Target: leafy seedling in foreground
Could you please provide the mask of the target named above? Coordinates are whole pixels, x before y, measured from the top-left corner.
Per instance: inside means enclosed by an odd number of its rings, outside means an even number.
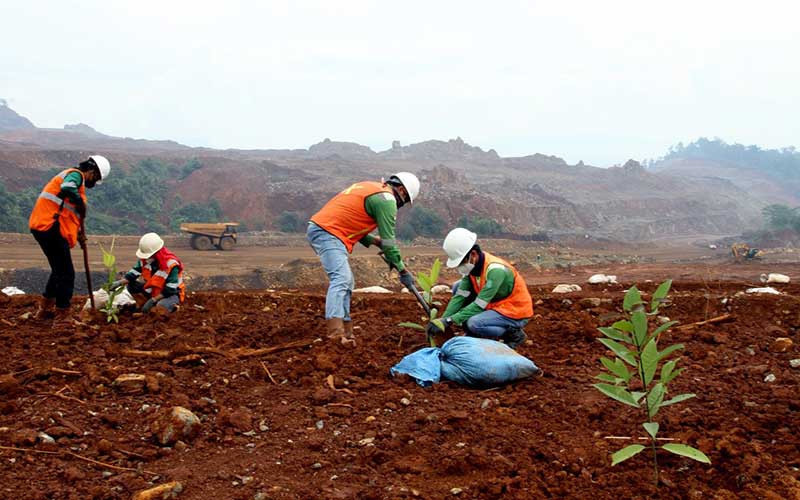
[[[113,321],[118,324],[118,318],[119,308],[114,304],[114,300],[122,291],[124,287],[119,287],[113,288],[113,284],[116,276],[116,259],[114,253],[115,237],[113,237],[110,247],[108,251],[99,243],[98,244],[103,254],[103,264],[108,272],[107,282],[103,284],[101,288],[107,292],[108,299],[104,306],[99,310],[106,315],[107,322]]]
[[[419,272],[416,277],[417,284],[422,291],[423,298],[430,308],[431,312],[429,317],[422,316],[422,321],[431,321],[436,319],[438,314],[438,309],[432,306],[440,306],[441,304],[433,300],[433,295],[432,288],[436,285],[441,269],[441,261],[437,258],[433,263],[429,273]],[[413,322],[402,322],[397,325],[399,326],[411,328],[421,331],[426,331],[426,327],[421,324]],[[436,347],[435,341],[432,337],[428,337],[428,341],[431,347]]]
[[[683,372],[684,368],[677,368],[679,358],[666,360],[670,355],[684,348],[683,344],[674,344],[659,351],[658,342],[662,334],[678,322],[670,321],[661,325],[651,332],[648,325],[649,318],[657,314],[670,289],[672,281],[668,280],[658,286],[649,305],[650,312],[646,311],[647,304],[643,301],[639,290],[633,285],[625,294],[623,306],[627,319],[616,322],[610,327],[602,327],[598,330],[605,336],[598,340],[615,354],[615,359],[601,358],[601,362],[608,371],[595,377],[603,382],[593,385],[603,394],[623,404],[642,410],[647,420],[642,424],[649,438],[649,447],[652,451],[655,482],[658,486],[658,449],[708,464],[711,460],[701,451],[685,444],[671,443],[658,446],[659,424],[654,420],[661,408],[693,398],[695,394],[690,393],[680,394],[668,399],[669,384]],[[641,444],[631,444],[611,454],[612,466],[627,460],[643,451],[647,447]]]

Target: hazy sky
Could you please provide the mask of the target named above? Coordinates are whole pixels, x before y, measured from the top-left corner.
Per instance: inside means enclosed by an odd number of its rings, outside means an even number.
[[[394,139],[407,143],[460,136],[466,141],[509,157],[539,152],[602,166],[662,155],[669,145],[705,136],[767,147],[800,145],[800,2],[676,1],[382,1],[317,0],[313,1],[74,1],[0,0],[0,96],[40,127],[60,127],[67,123],[85,122],[106,134],[154,139],[173,139],[192,146],[252,148],[304,148],[324,138],[353,141],[384,151]]]

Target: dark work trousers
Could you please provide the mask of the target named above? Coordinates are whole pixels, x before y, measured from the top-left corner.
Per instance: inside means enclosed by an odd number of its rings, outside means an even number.
[[[61,235],[58,221],[48,231],[30,230],[34,237],[39,244],[48,260],[51,270],[43,295],[46,299],[55,299],[57,308],[69,308],[74,289],[75,273],[71,257],[70,248],[68,243]]]

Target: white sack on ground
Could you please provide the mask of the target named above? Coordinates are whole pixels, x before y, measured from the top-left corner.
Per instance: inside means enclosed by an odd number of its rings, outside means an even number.
[[[135,305],[135,300],[128,291],[129,290],[125,289],[114,298],[114,305],[119,308],[128,305]],[[93,292],[96,309],[99,309],[105,306],[109,298],[108,293],[103,289]],[[86,302],[83,309],[87,310],[91,308],[90,300],[87,298]]]

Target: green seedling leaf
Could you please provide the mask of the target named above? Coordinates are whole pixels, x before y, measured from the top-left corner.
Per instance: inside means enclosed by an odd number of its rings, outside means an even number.
[[[631,311],[635,305],[638,305],[642,303],[641,294],[637,287],[634,285],[626,292],[623,303],[623,309],[626,311]]]
[[[646,388],[652,381],[657,369],[659,360],[655,339],[651,339],[645,346],[641,354],[642,369],[644,378],[643,382]]]
[[[611,350],[620,358],[632,366],[636,367],[636,360],[634,354],[628,349],[626,347],[611,339],[600,338],[598,340]]]
[[[626,320],[621,320],[616,322],[612,326],[612,328],[625,332],[631,333],[634,331],[633,326],[631,322]]]
[[[660,406],[662,407],[670,405],[677,403],[696,397],[696,395],[692,393],[685,393],[674,397],[669,400],[663,402]]]
[[[660,337],[658,336],[669,328],[678,323],[678,321],[670,321],[661,325],[655,330],[651,336],[656,338]]]
[[[634,330],[634,338],[636,346],[643,346],[646,341],[648,330],[648,324],[647,315],[642,311],[634,311],[631,316],[631,320]]]
[[[398,326],[411,328],[422,331],[426,331],[426,328],[419,324],[411,322],[403,322],[398,324]]]
[[[665,389],[664,385],[660,383],[656,383],[650,390],[647,396],[646,403],[649,411],[649,415],[651,418],[657,414],[660,407],[662,403],[665,393]]]
[[[630,380],[631,374],[623,362],[619,358],[615,358],[613,361],[607,358],[601,358],[601,363],[612,373],[618,377],[624,380],[626,383]]]
[[[655,439],[659,429],[659,424],[655,422],[646,422],[648,423],[643,423],[643,426],[650,436],[654,439]]]
[[[675,344],[673,345],[668,347],[662,351],[660,351],[658,355],[659,357],[659,361],[662,360],[671,354],[676,351],[684,348],[684,344]]]
[[[436,258],[433,263],[431,269],[430,275],[429,275],[431,283],[435,284],[438,280],[441,268],[441,262],[439,258]]]
[[[631,393],[635,400],[640,404],[643,397],[647,395],[647,393],[645,392],[635,391],[631,391]]]
[[[633,407],[639,408],[639,405],[632,394],[625,389],[621,387],[613,385],[599,383],[592,385],[604,394],[620,402]]]
[[[677,455],[683,456],[703,463],[710,464],[711,462],[709,458],[701,451],[685,444],[670,443],[662,446],[663,449]]]
[[[612,327],[601,327],[597,329],[609,338],[631,344],[633,343],[630,337]]]
[[[430,315],[430,319],[433,320],[437,318],[438,314],[438,309],[436,308],[432,308],[431,311]]]
[[[612,466],[616,465],[634,456],[644,450],[645,446],[638,444],[632,444],[612,454]]]
[[[617,377],[604,373],[602,373],[597,375],[594,377],[602,381],[610,383],[616,385],[618,385],[625,381],[621,378]]]
[[[663,383],[666,384],[670,382],[679,376],[686,369],[684,368],[680,368],[673,371],[666,380],[659,380]]]
[[[670,360],[663,365],[661,371],[660,382],[665,385],[669,383],[672,379],[672,374],[678,360]]]
[[[657,311],[659,306],[663,300],[667,295],[671,287],[672,281],[670,278],[659,285],[652,297],[651,304],[651,311]]]
[[[423,290],[427,292],[431,289],[430,278],[423,272],[419,272],[416,278],[417,282]]]

